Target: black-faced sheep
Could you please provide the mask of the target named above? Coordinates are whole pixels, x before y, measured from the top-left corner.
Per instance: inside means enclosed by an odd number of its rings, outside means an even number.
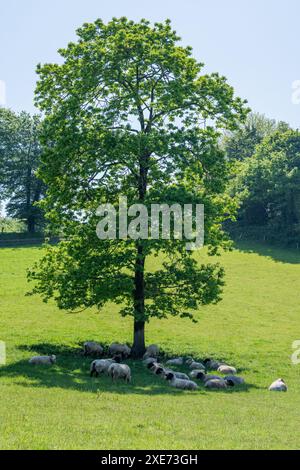
[[[147,367],[149,363],[150,365],[152,362],[152,364],[157,362],[157,359],[153,357],[148,357],[150,358],[146,358],[143,360],[143,364]]]
[[[227,380],[225,381],[231,380],[234,384],[235,385],[243,385],[245,382],[244,378],[233,375],[229,375],[223,378],[225,379],[223,380]]]
[[[188,358],[186,362],[189,366],[190,369],[205,370],[205,366],[200,362],[197,362],[192,359],[193,358]]]
[[[207,358],[203,361],[203,365],[204,363],[206,369],[213,370],[218,370],[219,367],[224,364],[224,363],[217,361],[214,360],[209,358]]]
[[[196,390],[200,387],[194,382],[190,380],[180,379],[176,377],[174,373],[170,372],[166,375],[166,379],[170,384],[170,385],[176,388],[186,390]]]
[[[204,387],[208,389],[227,389],[229,385],[230,387],[234,386],[234,384],[231,380],[217,379],[213,379],[205,382]]]
[[[32,357],[29,361],[30,364],[39,365],[53,365],[56,361],[56,357],[55,355],[52,355],[48,356],[36,356]]]
[[[206,382],[212,380],[223,380],[222,378],[216,375],[208,374],[204,373],[203,371],[195,370],[190,373],[190,377],[198,379],[205,383]],[[195,374],[192,373],[195,372]]]

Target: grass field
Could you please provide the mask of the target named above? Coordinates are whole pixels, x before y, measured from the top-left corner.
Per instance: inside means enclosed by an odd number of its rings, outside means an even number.
[[[300,449],[300,366],[291,365],[292,342],[300,338],[300,253],[255,245],[243,245],[233,252],[222,255],[220,260],[226,269],[226,284],[223,301],[217,305],[203,308],[198,313],[199,323],[195,325],[188,320],[152,321],[147,330],[147,343],[158,343],[168,354],[192,354],[196,357],[211,356],[227,361],[239,368],[248,383],[243,389],[221,392],[183,392],[172,388],[143,369],[139,362],[129,362],[133,372],[132,384],[112,384],[108,378],[90,379],[88,372],[90,360],[82,357],[78,352],[78,345],[87,340],[96,340],[105,343],[131,340],[131,320],[119,318],[116,307],[112,305],[99,314],[92,311],[74,315],[58,311],[54,304],[44,304],[38,297],[24,297],[27,287],[25,271],[42,253],[39,248],[0,249],[0,339],[7,344],[7,364],[0,367],[0,449]],[[51,368],[30,367],[27,360],[36,353],[55,353],[58,357],[57,364]],[[284,377],[289,387],[288,394],[268,393],[269,384],[278,377]]]

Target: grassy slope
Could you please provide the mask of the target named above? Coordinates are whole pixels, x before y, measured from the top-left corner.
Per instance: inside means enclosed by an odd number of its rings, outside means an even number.
[[[25,269],[42,253],[36,248],[0,249],[0,339],[7,342],[8,365],[0,367],[0,449],[85,449],[122,448],[173,449],[244,448],[267,449],[300,447],[300,366],[291,366],[291,342],[300,338],[299,296],[300,284],[300,254],[279,250],[268,250],[254,245],[255,253],[247,252],[245,245],[242,250],[223,255],[221,261],[227,272],[227,284],[222,303],[204,308],[199,313],[199,322],[196,326],[187,320],[152,321],[147,330],[148,342],[157,342],[165,350],[175,354],[192,353],[200,358],[207,355],[226,360],[240,368],[249,386],[234,392],[183,392],[173,389],[144,370],[139,363],[131,363],[133,370],[133,383],[128,386],[122,383],[112,385],[108,378],[90,379],[88,375],[89,361],[72,350],[85,340],[92,339],[107,343],[113,340],[131,341],[131,321],[126,319],[120,319],[114,306],[109,306],[102,314],[86,313],[71,315],[58,311],[54,305],[44,305],[39,298],[23,297],[26,290]],[[27,359],[34,353],[57,352],[58,364],[50,369],[28,366]],[[266,388],[273,380],[283,376],[290,387],[288,394],[271,394]]]

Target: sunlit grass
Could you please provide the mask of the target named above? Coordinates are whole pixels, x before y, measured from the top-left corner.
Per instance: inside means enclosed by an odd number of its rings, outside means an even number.
[[[7,343],[7,366],[0,366],[0,449],[212,449],[246,449],[298,448],[300,437],[300,366],[291,365],[292,342],[300,338],[300,316],[299,305],[300,275],[299,252],[271,249],[257,245],[243,245],[240,250],[225,254],[218,260],[225,266],[227,275],[223,301],[217,305],[202,308],[197,315],[199,323],[195,325],[188,320],[172,318],[166,321],[153,320],[147,327],[147,342],[159,344],[164,351],[170,354],[192,354],[199,358],[209,355],[229,362],[239,368],[249,386],[233,392],[206,392],[202,388],[197,392],[183,392],[175,390],[145,370],[139,362],[130,362],[133,373],[132,384],[112,384],[108,378],[91,379],[88,372],[90,360],[78,354],[79,345],[86,340],[96,340],[108,345],[112,341],[131,341],[131,319],[120,318],[117,306],[109,305],[100,314],[92,311],[74,315],[58,311],[54,304],[44,304],[38,297],[24,297],[27,288],[25,270],[42,254],[38,248],[0,249],[0,339]],[[36,353],[53,353],[58,355],[57,364],[51,368],[30,367],[27,360]],[[290,389],[287,394],[271,394],[268,390],[269,384],[278,377],[284,377]]]

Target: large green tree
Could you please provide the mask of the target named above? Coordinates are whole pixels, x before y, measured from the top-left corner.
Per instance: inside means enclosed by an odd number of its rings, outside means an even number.
[[[219,301],[223,282],[223,269],[217,264],[197,264],[191,252],[187,251],[184,240],[98,240],[95,230],[98,220],[95,213],[99,203],[108,202],[117,205],[120,194],[128,197],[128,205],[135,203],[203,203],[205,207],[205,241],[212,255],[220,245],[226,245],[226,237],[222,230],[222,223],[232,212],[235,203],[223,193],[229,171],[226,160],[218,145],[219,133],[217,127],[232,129],[248,114],[244,102],[234,96],[234,92],[224,78],[215,73],[210,75],[202,74],[203,64],[198,63],[191,55],[191,48],[181,46],[177,35],[172,29],[169,21],[152,26],[145,20],[136,23],[120,17],[105,24],[99,20],[92,24],[85,24],[77,31],[78,41],[59,51],[64,62],[60,64],[47,64],[38,68],[39,78],[36,95],[37,104],[46,115],[42,140],[44,148],[39,175],[49,188],[43,204],[52,225],[64,230],[65,238],[58,246],[48,248],[46,255],[31,271],[30,276],[35,282],[34,292],[42,295],[45,299],[54,298],[60,308],[74,310],[96,306],[100,308],[109,301],[121,304],[120,311],[122,315],[132,315],[134,322],[133,356],[140,357],[145,349],[144,327],[151,317],[163,318],[172,315],[194,318],[192,313],[199,305]],[[161,254],[155,270],[148,265],[149,257]]]
[[[6,213],[13,218],[22,219],[26,222],[28,232],[35,232],[36,228],[42,225],[43,219],[41,209],[35,205],[42,198],[45,191],[45,186],[40,179],[36,178],[36,172],[39,165],[41,150],[39,140],[39,133],[41,121],[39,116],[31,116],[27,112],[22,112],[18,114],[8,109],[0,108],[0,200],[6,203]]]

